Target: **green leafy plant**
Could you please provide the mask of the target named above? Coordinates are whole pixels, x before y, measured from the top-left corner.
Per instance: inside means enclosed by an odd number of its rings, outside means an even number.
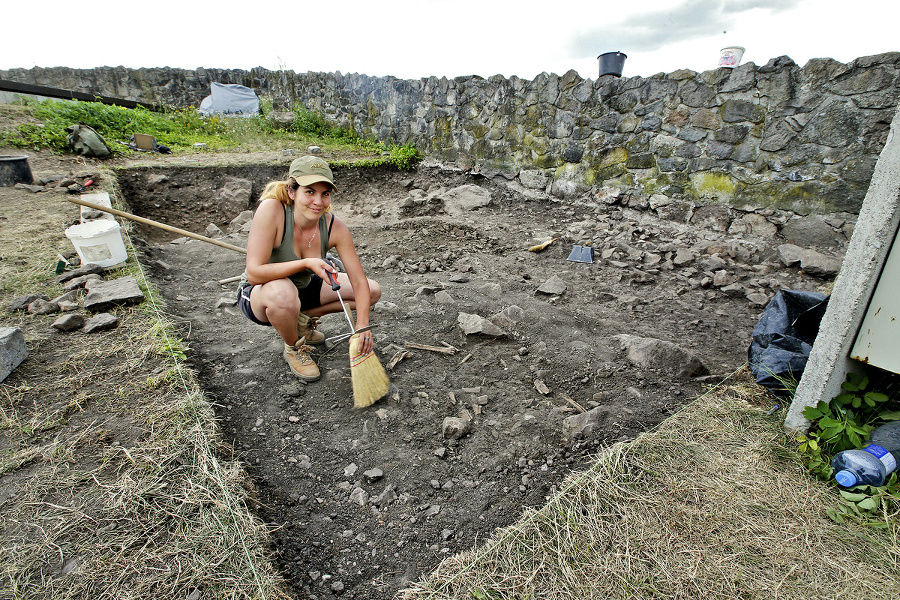
[[[897,385],[894,379],[882,377],[873,382],[868,375],[851,373],[842,385],[843,393],[828,402],[820,401],[816,406],[804,408],[803,415],[813,423],[808,433],[798,436],[800,452],[808,469],[821,478],[830,480],[834,474],[830,459],[838,452],[850,449],[864,447],[872,430],[886,421],[900,420],[900,411],[888,392]],[[828,516],[838,523],[850,519],[869,525],[884,526],[891,518],[896,519],[900,498],[900,485],[895,471],[882,487],[859,486],[849,490],[840,490],[841,502],[839,507],[828,511]],[[887,519],[882,515],[893,514]]]
[[[405,144],[401,145],[392,145],[390,149],[390,163],[398,169],[408,171],[413,169],[418,161],[421,160],[421,156],[417,149],[411,144]]]
[[[814,407],[807,407],[803,412],[804,416],[814,422],[820,443],[824,444],[827,450],[834,452],[861,447],[874,427],[881,422],[900,418],[900,411],[887,410],[893,406],[887,394],[872,390],[870,378],[864,374],[850,373],[841,387],[845,391],[827,403],[821,401]]]
[[[857,521],[872,527],[886,529],[890,527],[890,516],[897,517],[896,512],[900,504],[900,486],[898,486],[897,473],[893,472],[883,487],[862,486],[849,490],[838,490],[842,501],[836,508],[826,509],[826,513],[834,522],[843,523],[849,521]],[[882,515],[889,514],[889,519],[872,519],[876,515]]]
[[[860,447],[873,427],[866,424],[860,424],[856,414],[852,409],[841,406],[835,399],[830,403],[821,401],[814,407],[807,407],[803,412],[804,416],[811,420],[816,421],[817,431],[820,443],[825,445],[828,449],[834,452]]]

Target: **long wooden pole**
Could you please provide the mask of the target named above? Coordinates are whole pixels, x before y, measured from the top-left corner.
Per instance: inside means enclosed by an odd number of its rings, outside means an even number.
[[[246,254],[246,249],[204,236],[155,221],[112,208],[85,201],[78,198],[67,198],[70,202],[125,218],[140,223],[160,228],[167,231],[216,245],[231,250]]]

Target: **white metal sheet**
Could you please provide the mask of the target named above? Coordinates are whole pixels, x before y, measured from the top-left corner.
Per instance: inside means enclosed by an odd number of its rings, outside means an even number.
[[[883,268],[850,355],[853,358],[895,373],[900,373],[900,322],[898,318],[900,311],[900,244],[894,243]]]

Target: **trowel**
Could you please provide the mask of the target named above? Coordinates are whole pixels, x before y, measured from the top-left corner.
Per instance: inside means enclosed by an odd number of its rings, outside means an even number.
[[[587,263],[593,263],[593,247],[589,246],[574,245],[572,250],[567,259],[569,261]]]

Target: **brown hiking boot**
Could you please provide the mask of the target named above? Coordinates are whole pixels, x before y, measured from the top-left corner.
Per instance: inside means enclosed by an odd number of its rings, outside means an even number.
[[[292,347],[286,343],[285,344],[283,355],[286,361],[295,375],[301,379],[308,381],[314,381],[320,379],[320,372],[315,362],[310,358],[309,354],[312,349],[305,344],[305,339],[301,337]]]
[[[323,343],[326,339],[323,333],[316,331],[319,321],[319,317],[310,317],[300,311],[298,318],[298,336],[306,339],[306,344],[311,345],[318,345]]]

